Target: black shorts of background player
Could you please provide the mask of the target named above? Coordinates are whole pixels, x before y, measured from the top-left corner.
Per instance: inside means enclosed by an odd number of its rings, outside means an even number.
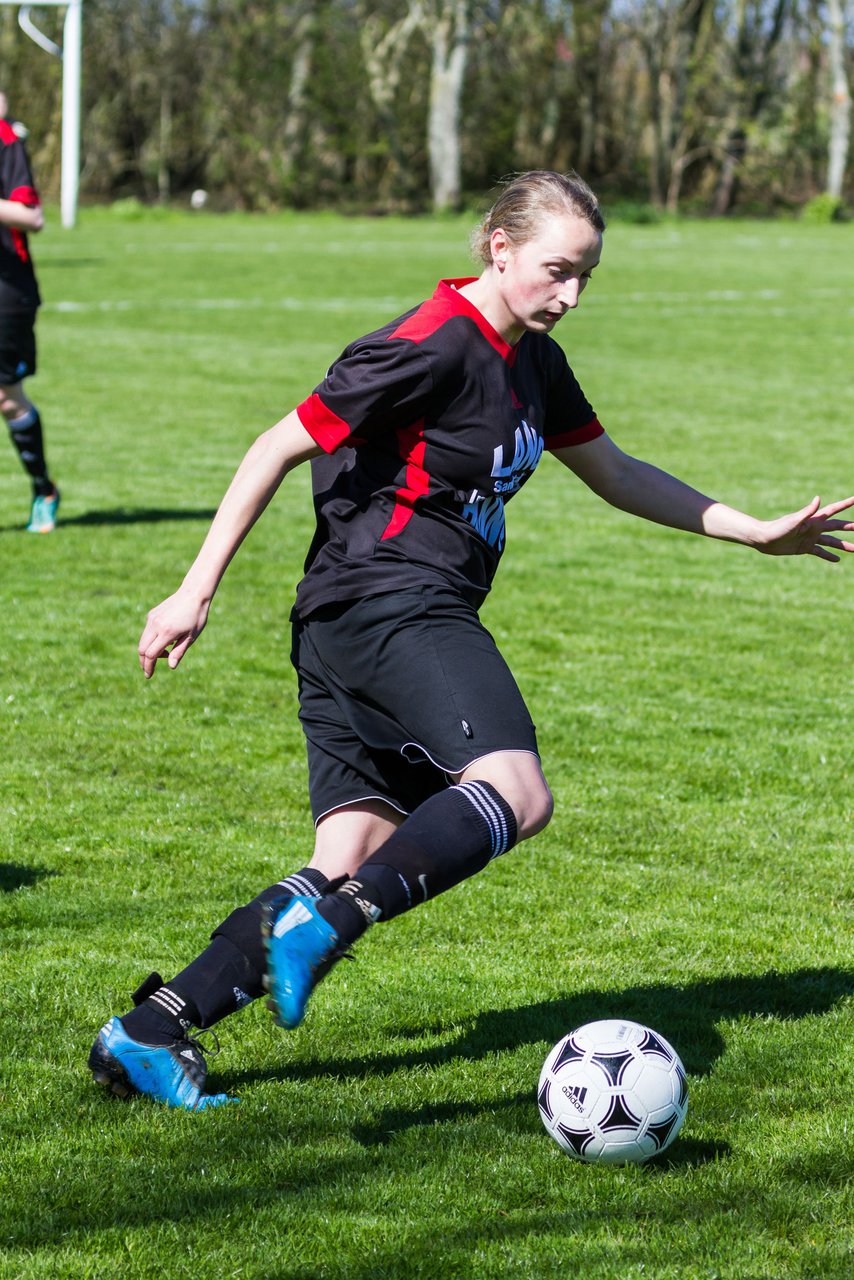
[[[32,502],[27,531],[46,534],[55,528],[60,493],[48,473],[40,414],[24,392],[24,380],[36,373],[35,320],[41,300],[28,243],[28,234],[42,230],[43,216],[24,141],[24,129],[7,117],[8,107],[5,95],[0,91],[0,411],[6,419],[12,441],[32,484]]]
[[[373,922],[387,921],[458,884],[549,823],[553,806],[527,708],[493,640],[476,618],[504,548],[506,503],[532,474],[545,448],[604,500],[641,518],[778,555],[809,554],[834,562],[854,547],[836,535],[854,525],[834,516],[854,504],[854,497],[821,507],[818,498],[799,511],[766,522],[734,510],[618,449],[593,413],[551,332],[576,306],[602,251],[604,224],[593,192],[577,177],[537,171],[509,180],[475,235],[480,276],[441,282],[430,300],[347,347],[312,395],[253,443],[236,473],[197,557],[177,591],[149,613],[138,650],[146,678],[163,657],[174,670],[204,628],[218,583],[246,534],[290,471],[311,458],[317,528],[294,604],[294,658],[308,756],[316,842],[311,862],[228,915],[195,960],[167,984],[155,973],[135,993],[135,1009],[104,1024],[88,1061],[97,1082],[195,1110],[229,1101],[226,1094],[204,1094],[205,1062],[189,1028],[208,1028],[267,990],[279,1026],[297,1026],[315,984]]]

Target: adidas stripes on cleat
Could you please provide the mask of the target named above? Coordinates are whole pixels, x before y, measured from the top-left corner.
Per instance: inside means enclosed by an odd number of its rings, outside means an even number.
[[[88,1065],[95,1081],[120,1097],[127,1097],[138,1093],[170,1106],[195,1111],[238,1101],[225,1094],[203,1094],[207,1068],[202,1045],[195,1039],[184,1037],[166,1046],[151,1046],[130,1038],[118,1017],[113,1017],[101,1030],[89,1054]]]
[[[295,895],[269,903],[263,928],[267,958],[266,987],[270,998],[267,1003],[277,1024],[286,1029],[295,1028],[302,1021],[310,993],[341,953],[337,950],[338,935],[318,912],[315,898]]]

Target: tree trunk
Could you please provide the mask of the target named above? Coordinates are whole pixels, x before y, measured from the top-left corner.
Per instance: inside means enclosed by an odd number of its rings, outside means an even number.
[[[385,174],[379,185],[378,193],[381,202],[390,198],[402,182],[405,171],[404,156],[399,134],[396,99],[400,86],[404,60],[411,38],[425,24],[421,0],[409,0],[406,13],[384,31],[381,19],[371,12],[368,5],[364,11],[360,28],[361,51],[368,78],[369,92],[378,116],[389,158]]]
[[[850,131],[851,99],[845,68],[845,41],[844,0],[828,0],[829,23],[828,28],[832,91],[830,111],[830,131],[828,161],[827,193],[836,199],[841,199],[848,153]]]
[[[428,147],[432,200],[435,211],[459,208],[461,195],[461,168],[460,121],[462,92],[468,55],[469,23],[469,0],[441,0],[429,33],[432,51],[428,131]]]
[[[167,203],[171,193],[170,164],[171,150],[172,116],[172,99],[171,86],[165,84],[161,89],[158,170],[158,198],[161,204]]]
[[[306,93],[310,75],[316,35],[317,18],[313,6],[311,10],[301,16],[296,25],[293,38],[295,47],[291,70],[287,101],[287,113],[285,121],[283,150],[285,163],[289,172],[296,166],[306,130]]]

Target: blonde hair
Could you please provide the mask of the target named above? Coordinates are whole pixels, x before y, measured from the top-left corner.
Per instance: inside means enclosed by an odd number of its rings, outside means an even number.
[[[585,220],[598,231],[604,231],[605,223],[597,198],[586,182],[573,172],[566,175],[546,170],[534,170],[507,178],[500,194],[472,234],[471,245],[473,256],[487,266],[492,264],[491,235],[496,228],[503,228],[512,245],[518,246],[534,238],[544,218],[556,214],[571,214]]]

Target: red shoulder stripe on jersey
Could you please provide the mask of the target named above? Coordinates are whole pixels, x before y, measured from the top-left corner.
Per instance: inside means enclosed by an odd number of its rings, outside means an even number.
[[[395,506],[388,524],[382,535],[381,541],[399,535],[411,519],[417,499],[428,495],[430,476],[423,466],[426,449],[426,442],[423,437],[426,420],[422,419],[406,428],[400,429],[397,433],[401,457],[406,463],[404,483],[397,491],[395,497]]]
[[[587,425],[568,431],[546,437],[544,441],[546,449],[552,451],[556,449],[584,444],[597,438],[604,433],[604,429],[598,419],[594,418]]]
[[[302,424],[320,447],[327,453],[333,453],[338,446],[352,434],[348,424],[324,404],[316,392],[297,406],[296,411]]]
[[[472,320],[484,337],[505,361],[511,365],[515,362],[517,349],[509,345],[489,323],[483,314],[458,291],[461,287],[472,282],[474,277],[440,281],[431,298],[423,303],[414,314],[404,321],[389,337],[407,339],[417,344],[432,336],[439,328],[451,318],[462,315]]]
[[[40,205],[40,199],[38,193],[34,187],[30,186],[21,186],[14,189],[8,197],[9,200],[18,202],[30,207],[35,207]]]
[[[5,119],[0,119],[0,142],[8,145],[19,141],[18,137],[9,121]]]

